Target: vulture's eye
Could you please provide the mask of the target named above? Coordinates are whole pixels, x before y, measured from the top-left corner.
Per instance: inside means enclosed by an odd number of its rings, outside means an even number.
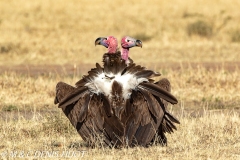
[[[129,42],[131,41],[127,39],[126,41]]]

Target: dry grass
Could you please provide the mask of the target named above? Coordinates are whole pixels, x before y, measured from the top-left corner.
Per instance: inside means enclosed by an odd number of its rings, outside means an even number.
[[[80,67],[85,64],[93,66],[95,62],[101,62],[101,55],[107,50],[102,47],[94,47],[94,40],[100,36],[114,35],[119,39],[126,34],[143,40],[143,49],[135,48],[131,50],[131,57],[135,62],[156,70],[171,81],[173,94],[179,99],[179,104],[172,107],[173,112],[178,116],[181,122],[178,131],[171,135],[167,135],[169,142],[169,147],[154,146],[147,148],[138,147],[130,149],[111,149],[101,148],[91,149],[87,148],[81,138],[71,126],[66,118],[53,103],[56,83],[60,80],[73,85],[86,72],[77,72],[71,77],[67,72],[63,77],[61,73],[50,73],[46,70],[46,74],[32,77],[27,74],[20,74],[12,71],[0,72],[0,79],[0,158],[5,151],[67,151],[88,150],[83,158],[88,159],[240,159],[239,113],[240,99],[240,78],[238,65],[230,70],[225,64],[229,63],[240,63],[240,48],[239,41],[232,38],[237,37],[240,24],[240,1],[234,0],[230,3],[224,0],[200,0],[194,1],[188,0],[184,1],[176,0],[151,1],[135,0],[126,2],[117,0],[113,1],[61,0],[57,1],[49,0],[34,1],[26,0],[0,0],[0,63],[1,67],[20,65],[27,65],[30,69],[32,65],[59,65],[68,64],[75,65],[82,71]],[[204,21],[212,27],[212,34],[208,37],[202,37],[195,34],[188,36],[187,27],[197,21]],[[158,67],[165,63],[178,64],[180,68]],[[203,63],[221,64],[219,68],[204,67]]]
[[[147,148],[138,147],[130,149],[131,148],[117,149],[97,148],[93,149],[85,147],[85,146],[81,139],[71,127],[65,116],[58,113],[54,116],[49,112],[47,116],[37,112],[33,113],[34,117],[29,119],[26,119],[20,116],[18,120],[11,118],[7,120],[1,120],[1,132],[0,153],[7,151],[10,153],[12,151],[25,151],[25,153],[29,151],[56,151],[60,152],[67,151],[85,151],[84,159],[240,159],[240,141],[239,137],[240,129],[239,130],[240,120],[239,113],[235,111],[220,111],[218,112],[206,111],[193,117],[182,109],[182,113],[177,115],[181,119],[181,124],[178,128],[178,131],[171,135],[167,135],[170,144],[166,147],[154,146]],[[53,157],[52,159],[57,159],[60,157]],[[76,158],[82,158],[77,156]]]

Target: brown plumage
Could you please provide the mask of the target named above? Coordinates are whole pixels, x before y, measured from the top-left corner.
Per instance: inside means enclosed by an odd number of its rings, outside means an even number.
[[[119,100],[115,98],[115,100],[111,102],[109,100],[103,93],[95,94],[87,87],[85,85],[93,80],[98,74],[106,73],[105,78],[109,80],[108,73],[119,71],[123,71],[126,66],[125,62],[121,58],[120,51],[114,54],[105,53],[103,57],[103,61],[105,65],[105,68],[103,68],[98,64],[96,64],[96,68],[91,69],[88,73],[89,73],[76,83],[76,87],[73,87],[63,82],[59,82],[56,87],[56,93],[55,104],[59,104],[59,108],[61,108],[72,124],[76,128],[78,132],[85,141],[91,146],[98,146],[97,142],[103,142],[105,143],[100,145],[114,146],[121,146],[123,141],[124,129],[123,123],[121,123],[115,113],[116,113],[118,109],[117,104]],[[95,139],[101,135],[101,141],[98,141]],[[119,91],[119,88],[114,88],[113,90]],[[113,62],[117,63],[117,65],[112,65]],[[114,85],[113,84],[113,88],[118,86]]]
[[[96,68],[91,69],[88,74],[76,83],[76,88],[62,82],[59,82],[56,87],[56,93],[55,104],[59,104],[59,108],[61,108],[72,124],[84,140],[91,146],[96,146],[96,139],[101,139],[101,145],[113,146],[118,147],[127,145],[132,146],[138,145],[145,146],[151,144],[157,134],[157,140],[163,144],[167,142],[165,134],[166,132],[170,133],[176,128],[174,123],[179,123],[179,121],[167,111],[167,103],[177,104],[177,100],[170,92],[170,82],[164,79],[154,83],[151,78],[161,75],[131,62],[126,64],[122,58],[120,52],[115,53],[107,53],[103,55],[103,67],[96,63]]]
[[[94,146],[101,145],[94,142],[102,142],[97,140],[99,140],[99,139],[103,140],[105,145],[106,144],[111,145],[110,141],[108,140],[109,138],[104,131],[103,125],[104,119],[104,117],[101,110],[103,105],[99,99],[101,98],[101,97],[94,95],[92,95],[91,100],[87,105],[94,106],[96,107],[93,107],[85,108],[84,103],[86,104],[87,102],[86,98],[90,96],[89,92],[85,92],[87,93],[82,93],[82,94],[75,103],[71,103],[67,105],[58,106],[63,110],[63,111],[71,123],[78,132],[85,142],[86,141],[90,146]],[[79,90],[78,89],[67,84],[62,82],[59,82],[56,87],[56,93],[55,104],[57,104],[62,101],[63,101],[66,96],[74,92]]]

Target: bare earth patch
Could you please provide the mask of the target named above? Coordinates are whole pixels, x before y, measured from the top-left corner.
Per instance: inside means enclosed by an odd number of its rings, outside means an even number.
[[[28,65],[20,64],[22,65],[6,66],[0,66],[0,74],[4,73],[5,72],[15,72],[18,74],[26,75],[31,76],[37,76],[50,75],[48,74],[55,75],[59,75],[63,76],[63,75],[67,76],[77,74],[77,75],[86,74],[90,69],[95,67],[95,64],[81,64],[73,65],[67,64],[69,65],[32,65],[26,64]],[[153,69],[158,71],[165,70],[171,70],[175,71],[191,67],[189,68],[195,69],[200,68],[198,67],[204,68],[207,70],[218,70],[223,69],[229,72],[231,72],[235,71],[240,68],[240,62],[235,61],[237,62],[205,62],[185,63],[187,62],[179,63],[169,63],[153,64],[149,65],[149,63],[143,64],[145,63],[143,63],[139,65],[146,66],[148,67],[146,68]]]

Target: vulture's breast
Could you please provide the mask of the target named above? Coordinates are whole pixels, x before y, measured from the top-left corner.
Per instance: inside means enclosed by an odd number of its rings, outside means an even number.
[[[111,74],[107,75],[104,73],[100,73],[102,74],[99,74],[95,77],[89,82],[84,85],[87,86],[91,92],[98,94],[100,94],[101,93],[110,98],[110,100],[114,97],[120,97],[125,100],[129,98],[131,95],[133,89],[134,89],[141,83],[149,80],[146,78],[138,78],[133,74],[126,73],[126,74],[121,75],[120,73],[118,74]]]

